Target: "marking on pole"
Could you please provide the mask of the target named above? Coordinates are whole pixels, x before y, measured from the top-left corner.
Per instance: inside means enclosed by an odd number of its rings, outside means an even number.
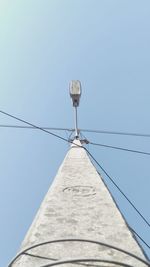
[[[75,196],[79,196],[86,197],[94,195],[96,195],[96,189],[92,186],[72,186],[70,187],[65,187],[67,188],[63,189],[63,192],[73,194]]]

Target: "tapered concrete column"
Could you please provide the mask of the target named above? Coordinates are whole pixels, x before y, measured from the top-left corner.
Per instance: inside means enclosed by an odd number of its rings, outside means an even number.
[[[99,259],[107,261],[119,262],[128,264],[126,266],[143,267],[148,266],[128,254],[123,252],[124,250],[134,254],[144,260],[145,258],[141,249],[128,227],[119,210],[98,173],[87,155],[86,151],[82,147],[80,141],[75,140],[78,146],[72,145],[57,173],[52,185],[44,199],[34,220],[21,246],[21,251],[37,244],[44,242],[61,239],[72,239],[93,240],[103,243],[100,245],[83,241],[67,241],[42,245],[26,252],[29,254],[23,255],[13,263],[12,267],[39,267],[58,261],[70,259],[85,258]],[[114,263],[92,263],[88,262],[89,266],[124,266],[126,265],[118,265]],[[66,264],[60,266],[84,266],[83,263]],[[116,249],[112,248],[114,245]]]

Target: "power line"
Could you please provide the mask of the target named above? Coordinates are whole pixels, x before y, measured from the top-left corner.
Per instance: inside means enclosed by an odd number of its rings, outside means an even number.
[[[130,230],[142,241],[150,250],[150,247],[146,241],[132,228],[129,226]]]
[[[99,146],[113,149],[125,151],[130,152],[141,154],[148,155],[150,155],[150,152],[146,152],[142,151],[129,149],[121,147],[112,146],[112,145],[101,144],[97,143],[90,142],[88,143],[95,146]]]
[[[47,130],[33,124],[29,122],[19,118],[15,116],[1,110],[0,109],[0,113],[1,113],[7,116],[17,120],[18,121],[22,122],[30,126],[32,126],[32,127],[40,130],[51,135],[60,139],[64,141],[72,143],[70,142],[72,141],[69,141],[65,138],[51,132]]]
[[[73,238],[68,238],[66,239],[60,239],[42,242],[31,246],[25,249],[16,255],[16,257],[12,260],[8,266],[9,267],[10,267],[23,255],[24,255],[46,259],[50,260],[57,261],[58,259],[43,257],[39,256],[41,255],[36,255],[29,252],[30,251],[34,250],[36,248],[47,245],[52,244],[56,244],[72,242],[82,242],[84,245],[84,243],[93,244],[100,246],[103,246],[109,249],[111,249],[120,252],[133,258],[149,266],[149,262],[145,261],[146,260],[128,251],[115,246],[113,246],[109,244],[101,242],[94,240],[87,239]]]
[[[54,130],[58,131],[56,130],[63,131],[67,131],[71,132],[75,130],[73,129],[66,128],[52,127],[44,127],[38,126],[40,127],[36,126],[38,127],[29,126],[15,125],[10,125],[0,124],[0,128],[11,128],[26,129],[37,129],[41,128],[45,130]]]
[[[150,228],[150,224],[146,219],[141,213],[135,206],[131,201],[121,189],[113,179],[100,164],[90,152],[85,148],[88,153],[90,156],[100,168],[109,179],[115,186],[119,191],[125,198],[130,204],[139,215],[145,222]]]
[[[56,261],[59,259],[53,258],[45,257],[38,255],[33,254],[26,252],[24,252],[23,255],[31,256],[32,257],[42,259],[49,260]]]
[[[100,130],[84,129],[79,129],[79,131],[93,133],[103,134],[116,135],[134,136],[141,137],[150,137],[150,134],[139,133],[125,132],[110,131]],[[3,128],[19,128],[17,129],[21,128],[32,129],[36,129],[41,128],[47,130],[55,130],[70,131],[70,132],[75,130],[71,128],[49,127],[41,126],[38,127],[28,126],[13,125],[9,125],[1,124],[0,127]]]
[[[27,126],[13,125],[6,125],[2,124],[4,125],[0,125],[0,127],[5,128],[11,128],[28,129],[39,129],[57,131],[57,130],[60,131],[67,131],[72,132],[75,130],[70,128],[65,128],[49,127],[42,127],[36,126],[36,128],[34,124],[34,126],[29,125],[31,126]],[[104,147],[109,148],[120,150],[126,151],[129,152],[139,153],[141,154],[150,155],[150,153],[148,152],[141,151],[128,149],[120,147],[112,146],[104,144],[100,144],[92,142],[88,142],[92,145]],[[87,130],[83,130],[81,131],[85,131]],[[22,120],[21,120],[22,122],[24,121]],[[13,117],[14,119],[14,116]]]
[[[116,131],[112,131],[98,130],[84,129],[80,129],[81,131],[86,132],[93,133],[102,134],[117,135],[129,136],[144,137],[150,137],[150,134],[138,133],[126,132]]]
[[[45,257],[35,254],[37,255],[26,252],[23,252],[23,255],[31,256],[32,257],[42,259],[56,261],[59,259],[53,258]],[[132,228],[128,225],[129,229],[130,227],[131,232],[133,232],[143,243],[144,244],[150,249],[150,247],[138,233]],[[144,251],[145,256],[147,259],[148,261],[149,259],[146,253]]]
[[[130,200],[124,193],[116,183],[113,179],[105,170],[99,163],[95,158],[89,151],[89,150],[84,147],[81,146],[76,144],[72,141],[62,137],[58,135],[46,130],[31,123],[17,117],[1,110],[0,109],[0,113],[2,113],[3,114],[26,124],[42,131],[49,134],[62,140],[68,143],[68,142],[74,144],[79,147],[81,147],[87,151],[87,152],[94,161],[100,168],[111,181],[120,192],[130,204],[139,215],[150,228],[150,224],[146,219],[141,213]]]
[[[133,264],[132,266],[128,264],[125,263],[112,260],[100,259],[92,258],[94,259],[90,258],[77,258],[79,259],[75,259],[63,260],[51,263],[44,265],[39,266],[42,267],[50,267],[60,265],[66,265],[70,263],[71,264],[75,264],[80,263],[78,264],[83,265],[84,261],[86,264],[86,266],[100,266],[99,263],[105,264],[105,263],[109,265],[110,267],[111,265],[118,266],[129,267],[133,267]],[[150,266],[148,262],[143,262],[148,266]],[[98,265],[92,264],[94,263],[98,263]],[[86,263],[87,262],[91,263],[90,264],[90,265]]]

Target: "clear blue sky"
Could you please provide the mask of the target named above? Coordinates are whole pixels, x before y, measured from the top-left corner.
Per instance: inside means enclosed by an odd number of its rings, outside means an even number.
[[[73,113],[68,92],[68,85],[71,79],[79,79],[82,83],[83,92],[79,112],[79,124],[81,128],[99,129],[104,130],[150,133],[149,115],[150,111],[150,0],[42,0],[0,0],[0,109],[38,125],[58,127],[73,127]],[[15,256],[43,198],[49,187],[68,149],[68,145],[62,141],[36,130],[0,129],[0,240],[0,267],[7,266],[11,258]],[[90,146],[89,150],[104,167],[147,219],[150,221],[149,200],[150,176],[150,156],[136,154]],[[95,134],[85,134],[88,139],[95,142],[142,150],[150,152],[150,138],[114,136]],[[150,229],[110,183],[107,178],[103,175],[117,201],[129,224],[150,244]],[[16,121],[0,114],[0,124],[19,124]],[[143,245],[146,252],[150,257],[150,250]],[[65,133],[57,132],[62,136],[66,137]]]

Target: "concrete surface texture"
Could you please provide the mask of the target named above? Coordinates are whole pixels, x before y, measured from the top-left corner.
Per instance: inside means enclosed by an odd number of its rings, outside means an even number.
[[[34,220],[22,244],[20,251],[40,243],[50,241],[64,239],[82,239],[98,241],[102,243],[108,244],[129,252],[145,260],[146,260],[144,255],[134,236],[130,231],[126,223],[104,183],[91,162],[85,150],[81,145],[80,141],[76,140],[76,145],[72,145],[58,171],[53,183],[44,199]],[[147,265],[125,253],[104,245],[100,245],[92,243],[80,241],[64,241],[42,245],[28,251],[28,255],[22,255],[13,263],[12,267],[36,267],[47,266],[58,261],[73,259],[81,259],[85,258],[98,259],[107,261],[120,262],[127,265],[118,265],[118,263],[100,262],[83,262],[64,264],[59,266],[96,266],[105,267],[124,266],[145,267]]]

